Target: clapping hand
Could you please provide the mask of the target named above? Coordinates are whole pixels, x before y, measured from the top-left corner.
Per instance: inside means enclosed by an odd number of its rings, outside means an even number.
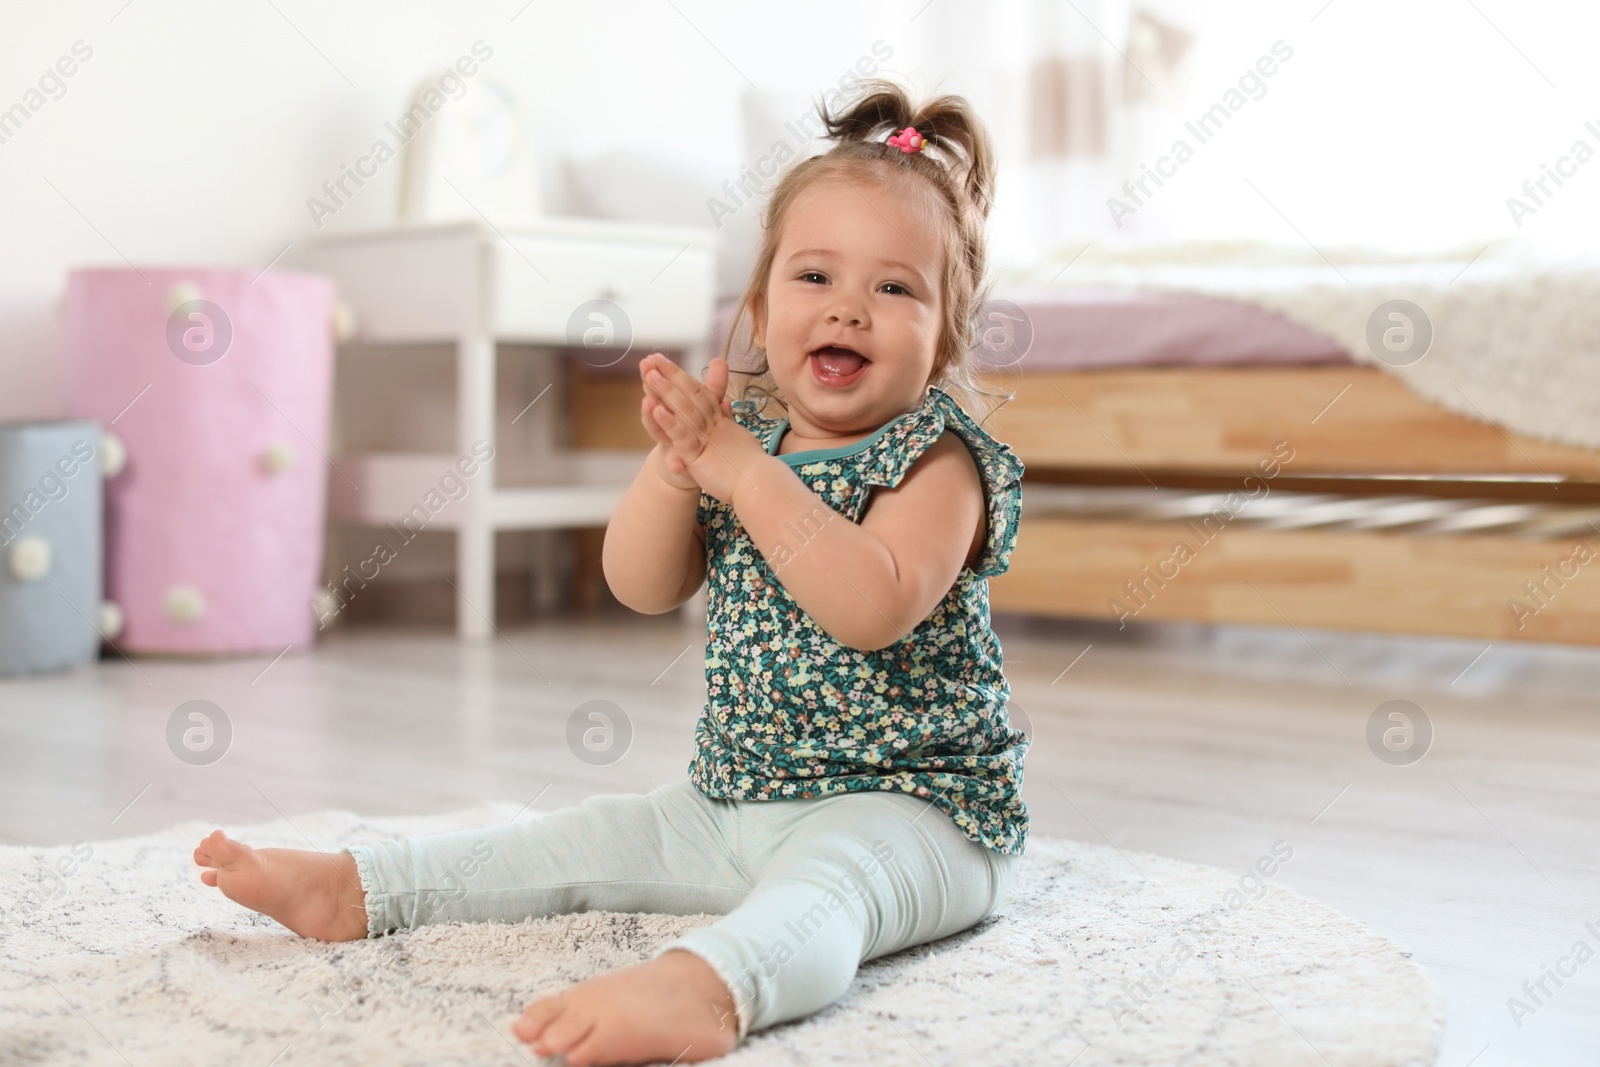
[[[640,371],[646,392],[641,405],[641,422],[657,443],[658,471],[666,481],[683,489],[699,488],[719,500],[730,502],[735,484],[744,476],[740,466],[766,454],[754,437],[733,420],[731,404],[725,397],[729,371],[725,359],[712,359],[703,383],[663,356],[655,352],[641,360]]]

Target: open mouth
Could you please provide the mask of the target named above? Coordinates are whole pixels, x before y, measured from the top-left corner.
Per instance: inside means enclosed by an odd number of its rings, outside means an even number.
[[[870,363],[868,359],[846,345],[827,345],[810,352],[810,360],[814,376],[823,384],[834,385],[846,385],[856,380]]]

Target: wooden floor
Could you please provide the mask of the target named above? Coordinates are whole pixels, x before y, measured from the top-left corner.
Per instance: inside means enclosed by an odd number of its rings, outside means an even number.
[[[1600,950],[1600,650],[1344,634],[1155,624],[1117,632],[1112,626],[999,620],[1018,716],[1035,737],[1024,784],[1034,832],[1185,858],[1240,872],[1281,838],[1295,849],[1276,881],[1354,916],[1408,947],[1444,988],[1450,1008],[1441,1067],[1583,1064],[1600,1061],[1600,957],[1585,964],[1518,1027],[1506,1004],[1581,940]],[[5,843],[54,845],[151,831],[179,821],[260,821],[333,806],[374,814],[439,812],[488,798],[558,808],[598,791],[640,791],[684,775],[702,692],[700,635],[677,619],[601,615],[544,620],[472,647],[441,631],[355,630],[337,633],[312,653],[212,661],[110,660],[69,674],[0,683],[0,836]],[[1399,697],[1423,707],[1436,733],[1427,757],[1408,767],[1382,763],[1365,743],[1367,719],[1378,705]],[[584,764],[566,746],[567,717],[580,703],[606,698],[624,709],[635,731],[629,752],[609,767]],[[206,767],[181,763],[166,746],[166,723],[178,704],[208,699],[226,711],[234,734],[226,757]]]

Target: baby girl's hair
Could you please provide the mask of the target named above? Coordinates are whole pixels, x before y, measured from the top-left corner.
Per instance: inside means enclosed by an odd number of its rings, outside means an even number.
[[[785,406],[767,365],[765,352],[753,347],[749,323],[758,308],[766,314],[769,277],[786,217],[799,192],[819,180],[859,180],[888,184],[899,194],[930,205],[930,228],[940,241],[929,253],[944,251],[940,281],[943,318],[929,385],[939,385],[981,419],[1010,394],[988,392],[979,385],[970,364],[977,312],[987,294],[985,222],[992,204],[995,166],[989,135],[966,101],[958,96],[943,94],[915,108],[901,86],[878,78],[862,83],[858,99],[835,115],[820,101],[816,108],[834,147],[793,166],[775,187],[764,212],[762,243],[750,281],[737,307],[724,346],[724,358],[730,357],[737,336],[757,354],[756,365],[738,367],[729,359],[733,381],[744,380],[734,395],[741,398],[759,397],[763,409],[769,400]],[[922,151],[904,152],[885,141],[909,125],[927,140]]]

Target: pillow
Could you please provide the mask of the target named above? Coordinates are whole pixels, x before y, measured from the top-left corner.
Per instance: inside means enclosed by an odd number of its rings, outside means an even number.
[[[826,149],[813,98],[803,91],[747,88],[741,100],[741,150],[739,156],[655,146],[621,149],[564,162],[569,212],[603,218],[715,228],[719,234],[716,295],[722,300],[742,296],[755,262],[761,239],[761,216],[770,192],[792,164]]]
[[[722,184],[735,182],[740,170],[737,157],[678,150],[668,147],[616,149],[599,155],[565,160],[564,176],[568,194],[567,209],[574,214],[603,218],[718,229],[717,296],[736,295],[742,291],[755,256],[752,236],[741,217],[754,217],[751,211],[721,217],[717,202],[727,200]]]

